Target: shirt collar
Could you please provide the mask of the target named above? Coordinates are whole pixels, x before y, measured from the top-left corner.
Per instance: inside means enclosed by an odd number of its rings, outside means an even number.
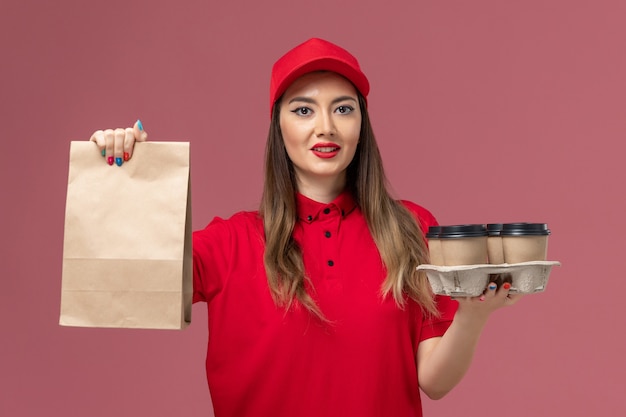
[[[333,213],[342,217],[346,216],[353,211],[356,206],[356,202],[349,191],[345,190],[330,203],[321,203],[311,199],[299,193],[296,194],[297,212],[300,220],[309,223],[313,222],[320,217],[320,213],[324,215],[333,215]]]

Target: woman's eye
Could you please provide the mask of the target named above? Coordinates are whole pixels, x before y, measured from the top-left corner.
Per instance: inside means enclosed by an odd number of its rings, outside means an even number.
[[[312,112],[310,108],[306,107],[299,107],[293,110],[292,111],[292,112],[298,115],[304,116],[308,115]]]
[[[350,106],[344,105],[337,107],[336,111],[341,114],[348,114],[355,110],[354,109],[354,108]]]

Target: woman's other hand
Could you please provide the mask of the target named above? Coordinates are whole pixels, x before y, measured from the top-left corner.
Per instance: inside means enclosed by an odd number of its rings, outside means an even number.
[[[509,290],[511,286],[510,282],[506,282],[499,287],[496,282],[490,282],[482,296],[474,297],[457,297],[456,299],[459,303],[459,313],[464,314],[468,314],[486,318],[495,310],[506,306],[510,306],[518,302],[523,296],[523,294],[509,294]]]
[[[419,343],[417,356],[419,383],[424,393],[431,399],[438,399],[443,397],[455,386],[459,383],[470,367],[481,332],[491,313],[503,307],[515,304],[522,298],[523,294],[510,294],[511,283],[507,282],[503,283],[499,289],[496,282],[490,282],[483,294],[477,297],[456,297],[459,305],[452,324],[443,336],[427,339]]]
[[[89,140],[97,144],[98,148],[105,160],[110,165],[116,164],[118,166],[131,159],[135,142],[141,142],[146,141],[148,136],[140,120],[137,120],[133,127],[102,130],[95,131]]]

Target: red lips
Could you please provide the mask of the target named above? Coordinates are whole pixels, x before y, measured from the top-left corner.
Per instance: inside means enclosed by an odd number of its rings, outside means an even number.
[[[341,147],[334,143],[316,143],[310,150],[317,156],[321,158],[332,158],[337,155]]]

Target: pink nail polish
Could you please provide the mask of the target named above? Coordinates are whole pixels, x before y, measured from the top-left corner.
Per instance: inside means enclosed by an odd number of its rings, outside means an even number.
[[[114,157],[113,156],[109,156],[107,159],[107,163],[110,165],[113,165],[114,161]]]

